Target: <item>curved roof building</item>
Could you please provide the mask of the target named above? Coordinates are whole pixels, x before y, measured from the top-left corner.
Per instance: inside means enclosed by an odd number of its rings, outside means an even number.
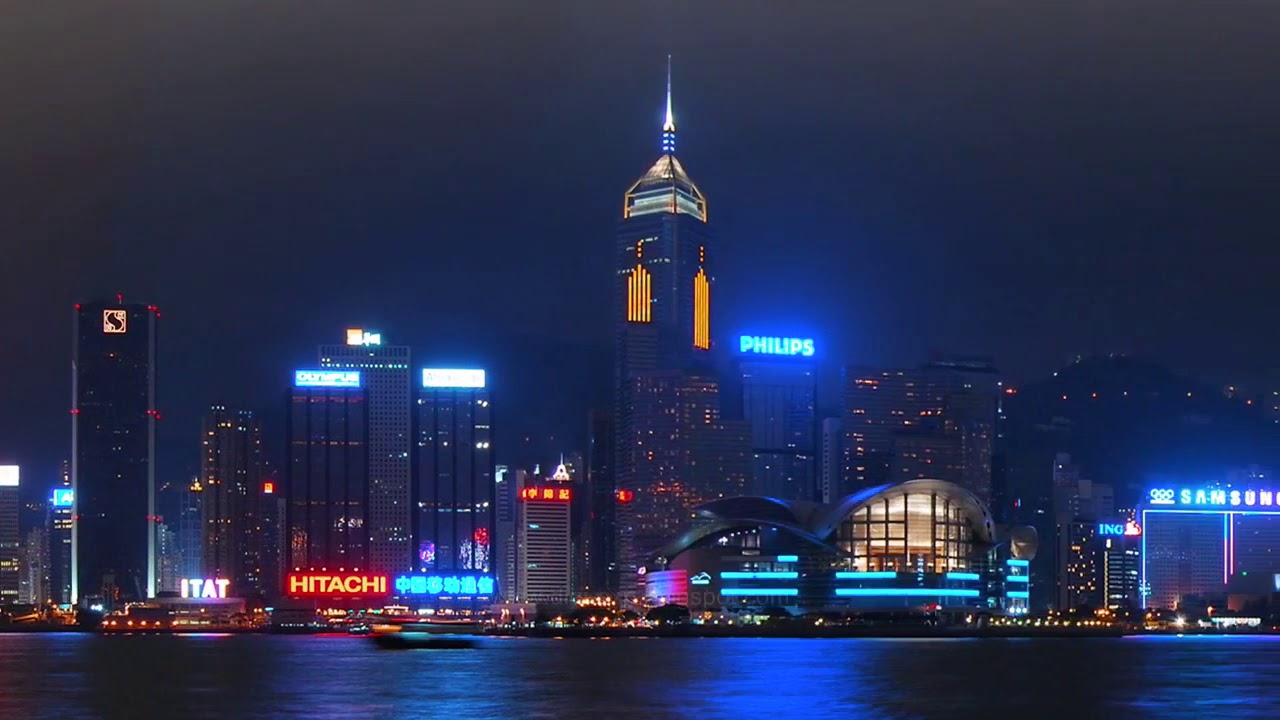
[[[646,586],[660,586],[649,595],[678,597],[680,577],[698,577],[704,607],[758,599],[769,604],[810,608],[841,606],[882,607],[951,606],[1007,612],[1025,612],[1029,589],[1028,562],[1037,551],[1034,529],[996,527],[987,508],[974,494],[957,485],[940,480],[925,479],[867,489],[828,505],[760,497],[739,497],[716,500],[694,508],[692,522],[680,534],[650,556],[645,566]]]

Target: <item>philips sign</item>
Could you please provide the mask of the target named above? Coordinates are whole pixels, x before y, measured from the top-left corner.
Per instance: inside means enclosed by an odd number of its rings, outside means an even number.
[[[808,357],[815,355],[815,344],[813,339],[803,338],[788,338],[742,335],[740,339],[740,352],[744,354],[752,354]]]
[[[295,372],[295,387],[324,387],[347,388],[361,388],[361,375],[359,371],[299,370]]]
[[[1216,488],[1202,489],[1178,489],[1163,487],[1151,489],[1148,494],[1149,505],[1159,506],[1173,506],[1199,508],[1231,508],[1235,507],[1252,508],[1280,508],[1280,494],[1270,489],[1247,489],[1241,490]]]

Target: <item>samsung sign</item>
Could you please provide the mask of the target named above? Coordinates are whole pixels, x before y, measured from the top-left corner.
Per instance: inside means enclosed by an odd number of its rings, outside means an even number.
[[[752,354],[808,357],[815,355],[815,344],[813,339],[807,338],[791,338],[742,335],[740,339],[740,352],[744,354]]]
[[[1149,505],[1207,508],[1255,507],[1270,508],[1280,508],[1280,494],[1270,489],[1246,489],[1242,490],[1213,488],[1209,489],[1179,489],[1163,487],[1151,489],[1148,494]]]
[[[295,375],[295,387],[324,387],[347,388],[361,388],[361,375],[359,371],[344,370],[340,371],[328,370],[296,370]]]

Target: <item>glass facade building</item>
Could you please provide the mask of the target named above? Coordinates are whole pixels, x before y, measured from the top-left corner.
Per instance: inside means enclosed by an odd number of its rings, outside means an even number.
[[[109,609],[120,602],[154,597],[157,588],[154,454],[157,411],[156,396],[156,337],[159,312],[154,306],[124,302],[118,296],[115,302],[86,303],[76,306],[74,326],[72,432],[73,453],[71,471],[74,499],[72,538],[72,603]]]
[[[817,501],[821,493],[816,476],[816,422],[816,372],[812,361],[791,357],[743,360],[739,366],[744,417],[750,423],[753,467],[751,494],[794,500]]]

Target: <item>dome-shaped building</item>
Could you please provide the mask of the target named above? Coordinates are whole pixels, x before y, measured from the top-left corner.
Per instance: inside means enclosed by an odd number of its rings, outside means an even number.
[[[965,488],[940,480],[923,479],[868,489],[827,505],[753,496],[719,499],[693,509],[693,520],[682,533],[650,556],[642,572],[646,595],[656,601],[679,602],[682,598],[693,608],[757,605],[784,606],[797,610],[936,608],[1018,614],[1025,612],[1029,595],[1028,562],[1037,551],[1034,529],[997,527],[983,503]]]

